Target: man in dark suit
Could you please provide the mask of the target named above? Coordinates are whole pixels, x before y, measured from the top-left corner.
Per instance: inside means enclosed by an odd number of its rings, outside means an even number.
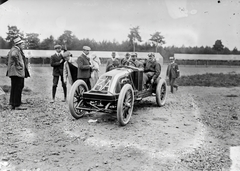
[[[10,105],[11,105],[13,110],[24,110],[28,108],[20,106],[22,103],[21,99],[22,95],[22,91],[24,87],[24,78],[30,77],[30,75],[27,66],[27,62],[25,56],[23,52],[24,45],[24,41],[19,37],[18,37],[13,40],[14,42],[14,46],[13,46],[8,54],[7,61],[7,72],[6,76],[9,76],[11,79],[11,84],[10,101]]]
[[[51,103],[54,103],[55,101],[55,96],[59,79],[60,76],[62,84],[62,85],[64,93],[64,99],[61,101],[65,102],[66,100],[67,92],[67,88],[65,82],[64,84],[63,73],[63,68],[65,60],[64,60],[62,55],[61,53],[61,49],[62,49],[61,45],[55,45],[54,48],[56,51],[56,53],[50,57],[50,63],[53,68],[53,78],[52,95],[52,99]]]
[[[176,78],[178,78],[180,74],[179,68],[177,63],[175,63],[175,58],[173,57],[168,58],[170,59],[170,64],[168,66],[166,75],[167,77],[168,80],[169,78],[169,82],[171,89],[171,93],[173,93],[173,87],[177,88],[175,89],[178,90],[178,86],[175,82]]]
[[[92,68],[93,69],[94,69],[92,64],[90,62],[90,58],[88,57],[89,53],[89,52],[91,49],[91,48],[87,46],[83,46],[83,52],[80,57],[79,56],[77,60],[78,68],[78,73],[77,77],[78,79],[82,79],[87,85],[89,90],[90,89],[91,89],[90,79],[91,75]]]

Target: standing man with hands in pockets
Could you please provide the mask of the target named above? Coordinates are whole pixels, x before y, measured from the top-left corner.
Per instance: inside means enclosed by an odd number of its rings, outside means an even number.
[[[19,37],[18,37],[13,40],[14,44],[14,46],[13,46],[8,54],[7,67],[7,72],[6,76],[9,76],[11,79],[11,84],[10,101],[10,105],[13,107],[10,109],[15,110],[25,110],[28,108],[20,106],[22,103],[21,98],[22,100],[22,91],[24,87],[24,79],[30,77],[30,75],[27,66],[27,61],[24,54],[23,49],[25,47],[24,45],[24,41]]]
[[[170,88],[171,93],[173,93],[173,88],[175,87],[177,92],[178,88],[178,86],[175,82],[176,80],[180,75],[180,73],[178,65],[175,61],[175,58],[173,57],[168,58],[170,59],[170,64],[168,66],[166,76],[167,76],[167,80],[169,80]]]
[[[87,46],[83,46],[83,51],[80,57],[79,56],[77,60],[78,68],[78,73],[77,78],[83,80],[87,85],[89,90],[90,89],[91,89],[90,79],[91,77],[91,73],[94,68],[92,64],[90,62],[90,58],[88,56],[91,49],[91,48]]]
[[[54,48],[56,51],[57,52],[53,55],[52,55],[50,59],[50,63],[53,68],[53,78],[52,95],[52,99],[51,103],[54,103],[55,101],[55,97],[58,83],[59,79],[60,76],[62,84],[62,85],[64,93],[64,99],[61,101],[65,102],[66,100],[67,92],[67,88],[65,82],[64,84],[63,73],[63,68],[65,60],[64,60],[62,55],[61,53],[61,49],[62,49],[61,45],[55,45]]]

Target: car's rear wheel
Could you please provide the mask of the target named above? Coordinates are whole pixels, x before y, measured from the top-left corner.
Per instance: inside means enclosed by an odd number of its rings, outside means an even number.
[[[156,101],[158,105],[159,107],[160,105],[160,107],[165,105],[166,100],[167,96],[167,85],[165,80],[163,79],[159,79],[157,83],[156,92]]]
[[[83,98],[83,92],[89,91],[86,83],[82,80],[77,80],[72,86],[70,90],[68,103],[70,112],[73,117],[77,119],[81,118],[85,113],[85,111],[80,109],[77,108],[80,107],[84,106]]]
[[[129,84],[125,84],[121,90],[119,96],[117,106],[117,117],[118,121],[121,126],[125,126],[130,120],[132,114],[134,103],[134,94],[132,86]]]

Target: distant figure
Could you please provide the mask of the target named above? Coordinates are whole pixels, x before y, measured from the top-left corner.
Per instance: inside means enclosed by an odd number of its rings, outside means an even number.
[[[161,71],[161,65],[156,61],[155,56],[153,53],[152,53],[148,54],[148,56],[149,58],[144,62],[144,66],[143,81],[144,88],[147,88],[147,84],[149,81],[152,85],[154,83],[159,76]]]
[[[137,52],[136,54],[135,52],[131,54],[131,59],[129,61],[129,66],[137,67],[138,68],[143,69],[143,63],[138,60],[137,57]]]
[[[116,52],[112,52],[112,58],[110,59],[108,59],[106,66],[106,72],[107,72],[114,69],[119,67],[120,63],[120,62],[116,57]]]
[[[68,51],[67,51],[63,53],[63,57],[65,61],[64,63],[64,67],[63,72],[64,83],[67,84],[67,79],[69,83],[71,86],[77,79],[78,66],[77,65],[77,58],[73,59],[72,54]]]
[[[24,110],[28,109],[26,107],[22,107],[20,106],[22,103],[21,99],[22,97],[22,91],[24,87],[24,78],[30,77],[30,75],[27,66],[27,62],[25,56],[23,52],[24,45],[24,41],[19,37],[18,37],[13,40],[14,42],[14,46],[13,46],[8,54],[7,68],[7,72],[6,76],[9,76],[11,79],[11,84],[10,101],[11,109],[16,110]]]
[[[64,99],[61,101],[65,102],[66,101],[67,91],[66,84],[64,83],[63,74],[63,68],[65,60],[64,60],[62,55],[61,53],[61,49],[62,49],[61,45],[55,45],[54,48],[56,51],[56,53],[55,54],[51,56],[50,60],[50,64],[53,68],[53,79],[52,94],[52,98],[51,103],[53,103],[55,102],[55,98],[58,82],[60,77],[61,80],[64,93]]]
[[[88,56],[89,54],[89,50],[90,52],[91,48],[87,46],[83,46],[83,51],[80,57],[79,56],[77,60],[78,68],[78,73],[77,77],[78,79],[82,79],[87,84],[89,91],[91,88],[90,80],[92,69],[93,69],[93,65],[90,62],[90,60]]]
[[[125,58],[121,59],[121,65],[124,66],[128,66],[129,64],[130,57],[130,53],[127,52],[125,56]]]
[[[171,93],[173,93],[173,88],[175,87],[177,92],[178,88],[178,86],[175,82],[177,77],[178,78],[180,75],[180,73],[179,68],[177,63],[175,63],[175,58],[173,57],[168,58],[170,59],[170,64],[168,66],[166,75],[167,77],[168,80],[169,78],[169,82],[171,89]]]
[[[93,66],[92,70],[91,75],[90,81],[91,87],[95,87],[94,86],[99,78],[99,68],[101,64],[101,62],[99,58],[96,54],[92,54],[90,58],[90,62]]]

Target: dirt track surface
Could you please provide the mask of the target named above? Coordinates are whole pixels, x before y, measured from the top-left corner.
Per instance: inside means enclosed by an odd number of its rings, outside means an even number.
[[[240,116],[240,88],[182,87],[174,94],[169,93],[166,105],[160,108],[156,105],[155,97],[146,98],[134,106],[134,111],[130,123],[124,127],[119,126],[115,115],[101,115],[96,113],[92,113],[82,119],[76,120],[70,115],[67,103],[61,102],[63,95],[62,89],[59,83],[57,95],[57,101],[53,104],[49,103],[51,96],[51,74],[48,76],[42,76],[42,69],[35,68],[33,72],[34,78],[26,81],[26,86],[33,91],[24,91],[23,98],[27,103],[28,110],[24,111],[13,111],[9,109],[7,105],[9,94],[1,96],[0,131],[0,170],[57,170],[110,171],[128,171],[191,170],[230,170],[237,167],[231,159],[231,147],[240,145],[239,135],[240,123],[238,119]],[[89,123],[90,119],[97,120],[97,122]]]

